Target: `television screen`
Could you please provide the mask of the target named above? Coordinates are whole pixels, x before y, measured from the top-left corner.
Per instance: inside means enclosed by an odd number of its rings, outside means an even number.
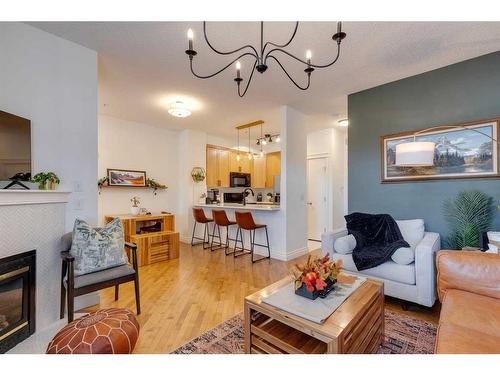
[[[6,181],[17,175],[22,177],[20,179],[26,179],[26,174],[31,173],[31,124],[29,120],[10,114],[6,112],[0,111],[0,181]]]

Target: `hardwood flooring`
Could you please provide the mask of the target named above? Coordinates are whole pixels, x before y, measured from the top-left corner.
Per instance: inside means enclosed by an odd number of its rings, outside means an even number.
[[[168,353],[199,335],[237,314],[243,310],[245,296],[257,291],[289,274],[289,270],[295,263],[300,262],[301,258],[286,262],[274,260],[265,260],[252,264],[248,255],[235,258],[225,255],[223,249],[212,252],[199,246],[194,247],[181,243],[179,259],[144,266],[139,268],[142,313],[138,317],[141,328],[140,337],[133,353]],[[99,308],[112,307],[126,307],[135,312],[135,303],[133,283],[121,285],[119,301],[114,302],[114,287],[101,291],[101,304],[84,310],[93,311]],[[405,313],[402,309],[399,301],[386,298],[386,308],[424,319],[437,322],[439,314],[439,305],[429,311],[412,308]]]

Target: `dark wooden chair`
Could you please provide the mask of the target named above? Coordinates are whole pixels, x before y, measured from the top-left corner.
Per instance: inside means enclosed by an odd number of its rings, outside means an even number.
[[[137,247],[135,244],[126,242],[125,245],[130,251],[132,259],[132,266],[127,264],[87,274],[76,276],[74,274],[74,258],[70,253],[72,238],[72,233],[67,233],[62,238],[64,250],[61,253],[62,262],[60,312],[60,318],[63,320],[65,313],[66,298],[68,309],[68,322],[74,321],[74,301],[75,297],[83,295],[114,286],[115,288],[115,302],[119,298],[119,285],[123,283],[134,281],[137,315],[140,315],[140,304],[139,281],[137,261]]]

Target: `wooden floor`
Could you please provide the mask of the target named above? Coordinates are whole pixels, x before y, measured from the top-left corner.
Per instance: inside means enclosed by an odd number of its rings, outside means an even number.
[[[237,314],[243,310],[244,297],[289,274],[289,268],[302,259],[285,262],[274,260],[265,260],[252,264],[248,255],[236,258],[224,255],[224,250],[213,251],[203,250],[201,246],[194,247],[181,243],[180,258],[139,268],[142,312],[138,317],[141,328],[140,337],[133,353],[168,353],[199,335]],[[85,311],[93,311],[100,307],[126,307],[135,312],[135,304],[133,283],[120,286],[120,299],[114,302],[114,287],[101,291],[101,304]],[[386,308],[424,319],[438,322],[439,306],[429,311],[413,308],[409,311],[403,312],[399,301],[386,298]]]

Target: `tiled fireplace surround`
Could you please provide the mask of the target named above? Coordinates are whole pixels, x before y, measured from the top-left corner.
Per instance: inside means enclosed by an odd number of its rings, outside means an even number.
[[[61,237],[65,230],[65,205],[68,200],[69,193],[65,192],[18,191],[0,192],[0,258],[36,249],[36,330],[35,335],[14,348],[11,352],[40,352],[50,338],[56,328],[64,324],[59,318],[60,283],[61,261],[60,257],[61,245]]]

